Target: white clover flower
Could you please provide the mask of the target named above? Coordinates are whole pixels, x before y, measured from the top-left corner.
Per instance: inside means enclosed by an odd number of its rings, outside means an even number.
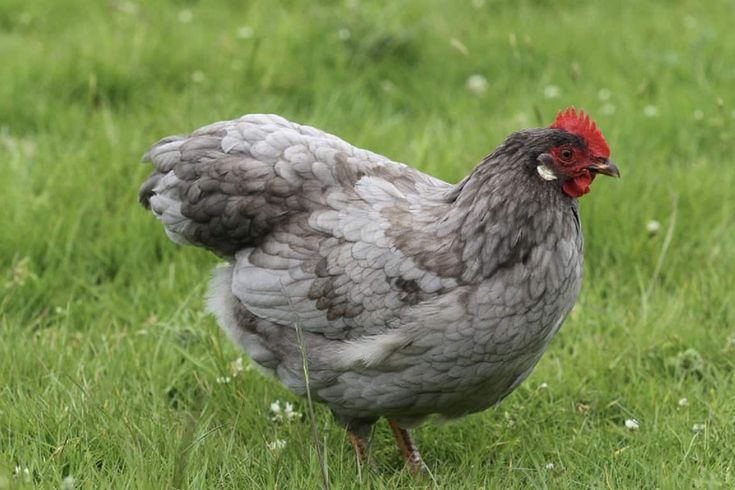
[[[600,108],[600,112],[604,115],[611,115],[615,113],[616,111],[616,107],[614,104],[610,103],[606,103]]]
[[[338,30],[338,38],[342,41],[348,41],[351,37],[351,31],[348,29],[343,27]]]
[[[31,482],[31,476],[30,471],[28,467],[21,467],[20,465],[16,465],[13,472],[13,478],[22,478],[25,483]]]
[[[691,431],[696,434],[704,431],[706,427],[705,424],[701,424],[697,423],[692,426]]]
[[[249,26],[245,25],[238,28],[236,32],[237,37],[241,39],[248,39],[252,38],[254,33],[253,29]]]
[[[276,423],[289,423],[296,419],[301,419],[301,413],[294,411],[293,403],[285,402],[282,407],[280,400],[276,400],[271,403],[269,408],[270,412],[270,421]]]
[[[646,228],[647,232],[651,235],[655,235],[660,231],[661,225],[657,220],[651,220],[646,224]]]
[[[466,86],[468,90],[472,93],[476,95],[480,95],[484,94],[487,90],[488,86],[488,82],[486,78],[482,75],[478,74],[473,74],[467,79]]]
[[[62,489],[65,490],[71,490],[74,488],[75,484],[75,479],[70,475],[67,476],[62,479]]]
[[[643,112],[644,116],[652,118],[658,116],[659,112],[658,107],[654,105],[648,105],[644,107]]]
[[[680,407],[684,407],[688,406],[689,403],[687,398],[685,397],[678,399],[678,406]]]
[[[276,400],[272,402],[271,403],[269,408],[271,413],[275,415],[280,413],[281,412],[280,401]]]
[[[197,70],[192,73],[192,81],[196,83],[200,83],[204,81],[206,77],[205,78],[205,74],[201,71]]]
[[[181,10],[178,14],[178,21],[185,24],[191,22],[193,18],[193,14],[191,10],[187,9],[183,9],[185,10]]]
[[[553,463],[548,463],[543,467],[547,470],[554,470],[555,468],[555,464]]]
[[[639,429],[640,424],[638,420],[634,419],[626,419],[625,422],[625,427],[631,431],[635,431]]]
[[[271,451],[275,452],[281,450],[286,447],[287,441],[283,439],[277,439],[269,443],[268,441],[266,444],[266,448]]]
[[[284,413],[286,421],[290,422],[295,419],[300,419],[301,417],[301,413],[299,412],[294,411],[293,408],[294,408],[292,404],[286,401],[285,406]]]
[[[598,92],[598,98],[601,102],[605,102],[609,100],[610,99],[612,94],[610,90],[606,88],[601,88]]]
[[[557,98],[561,95],[561,90],[558,86],[551,84],[547,85],[544,89],[544,96],[548,99],[552,99]]]

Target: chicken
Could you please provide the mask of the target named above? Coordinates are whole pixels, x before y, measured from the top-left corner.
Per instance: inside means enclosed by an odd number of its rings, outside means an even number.
[[[252,115],[203,127],[190,135],[166,137],[152,146],[143,158],[155,167],[140,189],[140,202],[160,220],[171,241],[207,248],[227,261],[212,273],[207,305],[229,337],[247,353],[253,363],[297,395],[309,395],[330,408],[337,422],[347,430],[358,456],[363,457],[372,426],[381,416],[388,419],[409,470],[419,473],[424,465],[408,431],[430,415],[452,418],[487,409],[507,396],[528,376],[576,301],[582,283],[583,243],[577,199],[586,193],[597,174],[619,176],[603,136],[589,116],[572,108],[560,113],[550,127],[516,131],[455,186],[374,153],[354,147],[333,135],[271,115]],[[304,372],[304,356],[308,367],[308,386]]]

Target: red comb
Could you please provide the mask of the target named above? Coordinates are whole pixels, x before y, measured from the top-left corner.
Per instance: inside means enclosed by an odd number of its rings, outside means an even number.
[[[609,148],[605,140],[600,131],[596,126],[595,122],[591,120],[588,114],[581,110],[578,114],[574,107],[570,107],[564,111],[560,111],[550,128],[561,129],[578,136],[582,138],[593,155],[602,158],[608,158],[610,153]]]

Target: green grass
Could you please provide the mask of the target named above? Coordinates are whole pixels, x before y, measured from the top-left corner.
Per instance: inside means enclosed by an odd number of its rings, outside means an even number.
[[[160,137],[251,112],[272,112],[331,131],[354,143],[455,182],[514,129],[548,124],[558,109],[571,104],[589,109],[604,131],[624,179],[598,179],[581,204],[587,244],[585,282],[577,307],[529,380],[497,408],[447,425],[424,425],[415,435],[435,479],[417,485],[403,472],[385,424],[377,427],[373,449],[379,469],[363,473],[360,486],[350,446],[323,407],[316,407],[317,423],[333,488],[601,488],[733,488],[735,484],[735,90],[734,2],[595,2],[549,1],[271,2],[3,0],[0,9],[0,488],[58,488],[69,474],[80,488],[317,488],[321,480],[309,421],[271,424],[268,409],[273,399],[288,400],[305,414],[306,403],[248,369],[222,384],[238,354],[202,310],[205,285],[215,258],[205,252],[170,244],[157,221],[136,204],[136,190],[148,170],[137,162],[148,145]],[[466,80],[475,73],[487,77],[487,90],[478,96],[467,89]],[[265,445],[280,438],[287,441],[285,449],[270,451]],[[662,223],[658,234],[645,231],[650,219]],[[629,417],[641,422],[637,432],[624,428]]]

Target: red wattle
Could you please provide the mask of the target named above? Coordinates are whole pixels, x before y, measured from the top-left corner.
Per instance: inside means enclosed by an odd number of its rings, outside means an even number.
[[[564,192],[571,197],[577,198],[589,192],[591,183],[594,179],[594,175],[587,171],[564,182],[562,187]]]

